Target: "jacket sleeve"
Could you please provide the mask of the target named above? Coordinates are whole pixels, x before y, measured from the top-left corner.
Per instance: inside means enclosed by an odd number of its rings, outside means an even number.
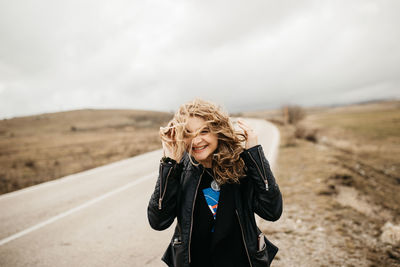
[[[253,185],[254,191],[252,203],[254,212],[262,218],[266,220],[275,221],[279,219],[282,213],[282,197],[281,193],[270,168],[269,162],[266,158],[261,145],[256,145],[257,146],[244,150],[241,156],[244,161],[247,168],[246,173]]]
[[[176,216],[177,201],[179,190],[179,186],[182,169],[182,163],[160,162],[159,169],[159,174],[154,191],[151,196],[148,206],[147,213],[149,222],[151,227],[156,230],[163,230],[168,228],[173,222]]]

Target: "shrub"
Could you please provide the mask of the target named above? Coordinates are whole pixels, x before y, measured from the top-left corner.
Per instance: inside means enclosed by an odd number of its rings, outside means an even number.
[[[317,138],[318,129],[316,128],[308,128],[305,126],[301,124],[297,124],[296,127],[295,133],[294,134],[296,138],[303,139],[316,143],[318,142],[318,136]]]
[[[305,110],[301,107],[296,105],[291,105],[287,106],[284,106],[283,109],[283,114],[285,122],[289,123],[290,124],[296,124],[300,121],[305,118],[306,114]]]
[[[25,161],[25,166],[31,168],[35,168],[35,161],[30,159]]]

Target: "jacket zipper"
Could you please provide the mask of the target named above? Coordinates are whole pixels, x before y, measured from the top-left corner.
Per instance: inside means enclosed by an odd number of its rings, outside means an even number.
[[[264,180],[266,187],[267,192],[269,189],[268,181],[267,181],[266,177],[263,176],[259,167],[254,159],[251,155],[249,151],[248,153],[249,155],[252,160],[256,166],[259,174],[262,178]]]
[[[267,181],[267,177],[264,165],[263,163],[262,166],[264,175],[265,181]],[[262,161],[261,148],[262,147],[258,147],[258,153],[261,161]]]
[[[166,181],[164,189],[164,192],[162,192],[162,178],[161,176],[160,183],[160,192],[159,205],[158,207],[160,211],[162,208],[162,201],[164,196],[166,192],[167,185],[169,176],[173,168],[174,167],[171,167],[167,175]],[[162,175],[162,172],[161,173]]]
[[[203,171],[201,175],[200,176],[196,189],[193,202],[192,209],[191,220],[190,229],[189,238],[188,249],[189,259],[189,263],[191,263],[191,237],[193,225],[193,215],[195,203],[199,186],[203,175],[205,170],[205,168],[203,168]]]
[[[245,239],[244,234],[243,228],[241,223],[237,209],[235,210],[238,220],[239,224],[241,229],[242,237],[246,252],[250,266],[251,267],[252,267],[252,265],[249,254]]]

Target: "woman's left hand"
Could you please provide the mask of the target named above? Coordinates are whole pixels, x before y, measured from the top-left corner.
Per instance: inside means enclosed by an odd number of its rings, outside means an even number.
[[[245,137],[246,137],[245,149],[248,149],[258,145],[258,136],[250,126],[242,120],[240,119],[237,120],[239,128],[243,129]]]

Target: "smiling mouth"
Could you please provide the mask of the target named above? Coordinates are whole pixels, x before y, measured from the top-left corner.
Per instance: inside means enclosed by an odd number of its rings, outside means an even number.
[[[193,147],[193,151],[196,152],[200,152],[204,150],[208,145],[204,145],[206,146],[198,147]]]

